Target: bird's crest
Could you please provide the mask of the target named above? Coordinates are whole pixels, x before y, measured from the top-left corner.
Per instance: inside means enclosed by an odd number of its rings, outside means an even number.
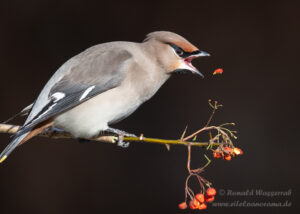
[[[150,40],[155,40],[159,41],[163,43],[169,44],[171,43],[179,47],[184,51],[190,53],[198,50],[198,49],[183,37],[175,33],[166,31],[157,31],[155,32],[149,33],[144,41],[145,42],[149,41]]]

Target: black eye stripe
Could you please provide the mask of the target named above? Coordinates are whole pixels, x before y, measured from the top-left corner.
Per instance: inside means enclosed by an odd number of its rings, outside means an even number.
[[[189,57],[190,56],[199,54],[200,52],[199,50],[192,52],[185,52],[184,50],[177,46],[171,43],[168,43],[175,51],[180,57],[185,58]],[[178,54],[181,53],[183,54]]]
[[[195,51],[189,54],[193,55],[196,55],[202,53],[198,50],[196,51]]]

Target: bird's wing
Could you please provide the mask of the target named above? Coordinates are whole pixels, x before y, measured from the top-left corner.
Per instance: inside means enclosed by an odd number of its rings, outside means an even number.
[[[52,87],[48,96],[48,101],[38,113],[21,128],[17,135],[21,135],[40,123],[69,109],[74,107],[98,94],[102,93],[121,84],[125,77],[125,73],[126,67],[132,56],[127,50],[117,51],[112,50],[104,52],[87,56],[79,60],[82,62],[75,66],[59,81]]]
[[[49,81],[33,106],[31,113],[35,108],[35,106],[41,106],[40,110],[33,114],[30,114],[27,120],[4,150],[0,153],[0,163],[4,161],[7,157],[18,145],[23,143],[36,135],[52,124],[51,118],[69,109],[74,107],[98,94],[102,93],[121,84],[125,77],[125,72],[130,63],[132,56],[127,50],[104,50],[102,49],[98,51],[94,47],[91,51],[87,51],[74,57],[78,63],[70,68],[70,71],[62,69],[59,69]],[[48,89],[49,82],[53,82],[58,75],[62,75],[57,82],[50,87],[50,92]],[[48,96],[47,99],[38,99],[42,96]]]

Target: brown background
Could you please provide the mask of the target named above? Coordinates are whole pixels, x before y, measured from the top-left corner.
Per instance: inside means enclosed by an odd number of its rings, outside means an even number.
[[[283,202],[288,200],[293,203],[291,208],[208,208],[209,213],[227,212],[236,213],[267,213],[296,212],[297,206],[296,193],[299,189],[299,145],[297,133],[299,128],[298,113],[299,83],[299,6],[288,1],[262,1],[258,3],[242,1],[137,1],[38,1],[28,0],[24,1],[2,0],[0,4],[0,71],[1,75],[0,94],[0,122],[5,120],[35,99],[45,83],[63,62],[92,45],[114,40],[142,41],[147,33],[157,30],[169,30],[183,35],[202,50],[212,53],[212,57],[195,60],[194,65],[207,76],[203,80],[194,76],[176,76],[170,79],[153,98],[139,109],[130,117],[115,126],[137,134],[142,132],[147,136],[165,138],[178,138],[187,123],[190,132],[204,125],[209,115],[207,102],[209,98],[220,101],[225,107],[215,116],[214,124],[236,121],[239,139],[235,144],[244,149],[246,155],[234,159],[229,163],[218,159],[209,166],[203,176],[212,182],[217,189],[244,191],[248,189],[262,189],[266,191],[285,191],[292,188],[292,197],[233,197],[217,196],[218,202],[244,201],[255,202]],[[54,140],[36,138],[14,152],[5,163],[0,166],[0,214],[27,213],[34,214],[73,213],[178,213],[177,204],[184,199],[184,191],[186,151],[184,147],[172,147],[169,153],[163,146],[144,144],[132,144],[128,150],[102,143],[80,144],[73,140]],[[205,162],[201,150],[195,150],[193,166],[200,166]],[[4,148],[10,139],[8,135],[0,134],[0,149]],[[212,71],[218,67],[224,68],[224,75],[212,77]]]

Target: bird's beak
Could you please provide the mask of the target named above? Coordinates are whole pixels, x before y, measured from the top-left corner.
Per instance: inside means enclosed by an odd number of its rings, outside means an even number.
[[[210,56],[210,54],[204,51],[199,51],[199,53],[194,56],[201,57],[206,56]]]
[[[210,54],[206,52],[202,51],[197,51],[196,53],[190,56],[185,58],[185,59],[181,61],[180,66],[177,68],[180,70],[187,70],[193,73],[194,74],[201,76],[203,79],[204,77],[204,75],[196,68],[192,65],[191,61],[194,59],[199,57],[210,56]]]

